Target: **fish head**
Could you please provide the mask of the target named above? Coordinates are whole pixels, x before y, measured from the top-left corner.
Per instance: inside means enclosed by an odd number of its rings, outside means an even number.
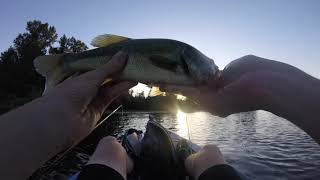
[[[208,82],[211,80],[216,78],[219,72],[219,68],[218,67],[214,62],[215,61],[206,56],[198,50],[190,45],[186,45],[181,53],[181,61],[185,61],[183,62],[185,63],[189,73],[193,80],[198,84],[203,84]]]
[[[132,40],[128,42],[130,47],[129,54],[133,54],[129,59],[127,66],[123,74],[128,77],[137,79],[143,83],[155,85],[169,84],[178,85],[194,85],[201,84],[214,77],[218,69],[213,60],[210,59],[194,48],[184,43],[178,41],[166,39],[147,39],[143,40]],[[136,73],[138,67],[140,73]]]

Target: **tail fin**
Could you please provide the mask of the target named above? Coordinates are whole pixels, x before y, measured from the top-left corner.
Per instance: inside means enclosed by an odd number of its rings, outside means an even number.
[[[65,78],[62,67],[63,63],[62,55],[61,54],[59,55],[46,55],[37,57],[34,61],[34,65],[37,72],[46,78],[46,82],[45,87],[44,94],[49,90],[60,82]]]

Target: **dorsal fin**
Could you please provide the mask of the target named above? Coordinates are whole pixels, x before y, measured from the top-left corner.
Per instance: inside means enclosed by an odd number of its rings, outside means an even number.
[[[105,47],[110,45],[116,43],[124,41],[130,40],[130,38],[121,36],[108,34],[103,34],[105,35],[99,35],[94,38],[91,42],[91,45],[95,47]]]

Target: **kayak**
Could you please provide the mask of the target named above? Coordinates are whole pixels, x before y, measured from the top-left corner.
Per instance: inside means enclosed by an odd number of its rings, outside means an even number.
[[[191,154],[197,152],[202,148],[200,146],[184,138],[173,132],[166,129],[151,116],[146,126],[146,131],[144,132],[140,130],[132,129],[127,130],[120,138],[120,142],[126,150],[130,157],[134,160],[135,164],[134,170],[128,177],[128,179],[166,179],[175,180],[186,179],[186,174],[184,166],[184,160]],[[133,141],[131,134],[137,133],[136,137]]]
[[[178,180],[193,179],[187,176],[184,167],[184,161],[187,156],[200,150],[202,147],[194,143],[165,128],[152,117],[154,116],[150,116],[146,126],[146,130],[145,131],[134,129],[128,129],[122,134],[118,136],[118,140],[126,150],[130,157],[134,160],[135,164],[133,172],[128,175],[128,180],[141,180],[145,179],[162,180],[164,179],[169,180]],[[139,139],[134,142],[130,138],[131,133],[136,133]],[[68,178],[68,180],[75,180],[79,173],[76,174]]]

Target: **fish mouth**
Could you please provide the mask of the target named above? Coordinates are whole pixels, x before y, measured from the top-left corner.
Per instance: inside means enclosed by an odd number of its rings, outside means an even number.
[[[217,67],[213,60],[206,56],[196,49],[190,46],[184,49],[181,54],[181,59],[184,64],[183,66],[185,70],[189,75],[189,76],[197,82],[196,85],[206,84],[207,83],[216,77],[219,72],[218,65]]]

